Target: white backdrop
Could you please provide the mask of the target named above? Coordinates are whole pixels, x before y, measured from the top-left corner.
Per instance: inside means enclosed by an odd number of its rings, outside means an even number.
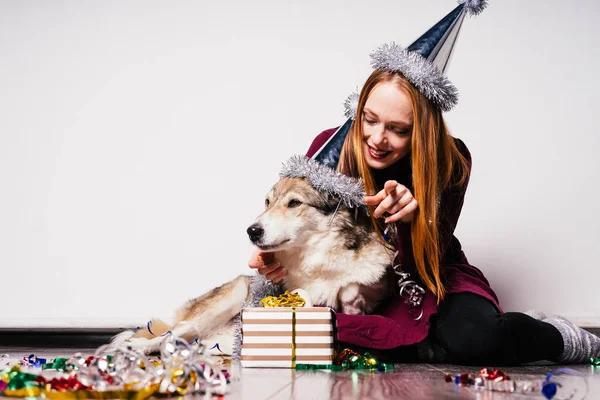
[[[244,230],[262,209],[264,196],[276,179],[282,161],[297,153],[304,153],[317,132],[344,122],[342,100],[364,82],[370,71],[368,54],[380,44],[394,40],[406,46],[456,6],[452,0],[400,0],[346,1],[301,0],[296,2],[227,0],[217,1],[54,1],[0,0],[0,262],[2,277],[0,327],[112,327],[143,324],[152,316],[169,318],[182,302],[248,270],[247,262],[252,249]],[[599,269],[598,140],[597,125],[600,62],[597,48],[599,3],[595,1],[529,0],[491,0],[488,9],[477,18],[466,18],[448,74],[461,93],[459,105],[446,116],[452,133],[467,142],[475,163],[462,217],[456,232],[471,262],[485,272],[506,310],[537,308],[574,318],[579,324],[600,326]]]

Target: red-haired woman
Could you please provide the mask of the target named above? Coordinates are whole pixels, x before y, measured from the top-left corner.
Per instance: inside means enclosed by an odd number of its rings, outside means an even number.
[[[382,358],[389,361],[447,362],[476,365],[493,364],[516,365],[541,360],[549,360],[565,363],[585,362],[600,354],[600,339],[561,318],[511,312],[503,313],[496,296],[481,271],[469,263],[454,232],[462,207],[471,169],[471,157],[465,143],[449,134],[440,110],[400,73],[376,69],[367,80],[359,96],[355,119],[342,148],[337,169],[342,173],[363,179],[366,192],[373,195],[365,197],[375,228],[381,232],[386,224],[395,224],[398,257],[403,269],[426,292],[417,307],[397,298],[379,309],[376,315],[355,315],[337,314],[338,341],[358,348],[379,349]],[[250,265],[271,280],[280,281],[286,270],[274,260],[271,253],[253,253]],[[338,129],[329,129],[316,136],[308,152],[310,158]]]
[[[370,55],[374,70],[361,90],[352,125],[337,155],[340,160],[335,165],[341,173],[363,179],[368,196],[363,201],[368,205],[374,229],[385,232],[384,226],[395,226],[396,261],[415,283],[408,298],[398,297],[378,309],[375,315],[353,315],[337,314],[338,340],[354,346],[384,350],[381,354],[390,361],[450,362],[479,365],[486,364],[519,364],[542,360],[551,360],[563,363],[580,363],[600,354],[600,339],[561,317],[546,318],[543,314],[503,313],[496,296],[481,271],[469,263],[454,233],[462,207],[471,169],[471,156],[463,141],[450,136],[441,112],[450,110],[457,102],[457,91],[444,74],[465,15],[478,15],[487,5],[487,0],[459,0],[459,5],[406,49],[394,43],[382,46]],[[270,254],[255,252],[249,265],[273,281],[281,280],[285,271]],[[319,155],[337,129],[323,131],[312,143],[307,156]],[[401,275],[400,282],[406,284],[406,275]]]

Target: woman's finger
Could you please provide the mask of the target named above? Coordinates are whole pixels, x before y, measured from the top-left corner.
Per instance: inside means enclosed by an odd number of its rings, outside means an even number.
[[[407,190],[399,197],[399,199],[396,203],[399,207],[397,211],[400,210],[408,205],[414,198],[411,192]]]
[[[389,180],[384,184],[384,188],[376,194],[371,196],[364,196],[363,201],[368,205],[376,205],[382,202],[390,193],[395,193],[397,186],[402,186],[397,182],[393,180]]]
[[[272,264],[275,260],[274,253],[270,252],[263,252],[257,249],[252,255],[249,264],[249,268],[261,268],[269,264]]]
[[[265,275],[266,279],[270,280],[274,282],[277,282],[281,280],[285,274],[285,269],[281,267],[280,267]]]
[[[260,252],[259,257],[265,265],[273,263],[275,260],[275,253],[271,252]]]
[[[390,194],[377,206],[372,215],[376,218],[380,218],[385,212],[390,213],[392,213],[392,209],[394,205],[397,201],[398,199],[394,197],[396,196],[394,194]]]
[[[266,276],[281,268],[281,264],[277,263],[279,262],[274,262],[274,263],[266,265],[265,266],[258,269],[258,273],[262,275]]]
[[[387,194],[384,189],[383,189],[376,194],[371,196],[366,196],[363,198],[363,202],[368,205],[376,205],[383,201],[387,195]]]
[[[385,213],[392,214],[398,211],[405,205],[409,202],[412,196],[406,187],[394,181],[387,181],[385,190],[389,192],[388,196],[384,199],[374,211],[374,216],[377,218],[381,217]],[[402,199],[407,196],[410,198],[402,204],[398,204]]]
[[[257,250],[252,253],[248,266],[249,265],[250,268],[259,268],[264,266],[264,263],[260,256],[261,252]]]
[[[397,181],[393,180],[387,180],[384,185],[384,189],[387,194],[390,194],[395,193],[398,186],[402,186]]]
[[[412,220],[412,216],[409,220],[404,220],[405,217],[414,213],[418,207],[418,203],[417,203],[416,199],[412,198],[408,205],[402,208],[401,210],[385,219],[385,223],[390,223],[400,221],[404,222],[408,222]]]

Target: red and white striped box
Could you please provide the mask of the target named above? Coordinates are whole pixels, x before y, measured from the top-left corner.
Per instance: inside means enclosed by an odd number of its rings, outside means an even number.
[[[322,364],[327,365],[333,363],[334,334],[333,329],[334,319],[332,310],[327,307],[274,307],[270,308],[242,308],[242,340],[241,361],[242,367],[259,367],[294,368],[296,364]]]

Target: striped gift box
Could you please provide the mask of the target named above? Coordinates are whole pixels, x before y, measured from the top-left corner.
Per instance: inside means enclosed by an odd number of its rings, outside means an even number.
[[[303,308],[281,307],[271,308],[242,308],[242,340],[241,361],[242,367],[269,367],[294,368],[296,363],[311,364],[333,364],[333,314],[331,309],[326,307],[309,307]]]

